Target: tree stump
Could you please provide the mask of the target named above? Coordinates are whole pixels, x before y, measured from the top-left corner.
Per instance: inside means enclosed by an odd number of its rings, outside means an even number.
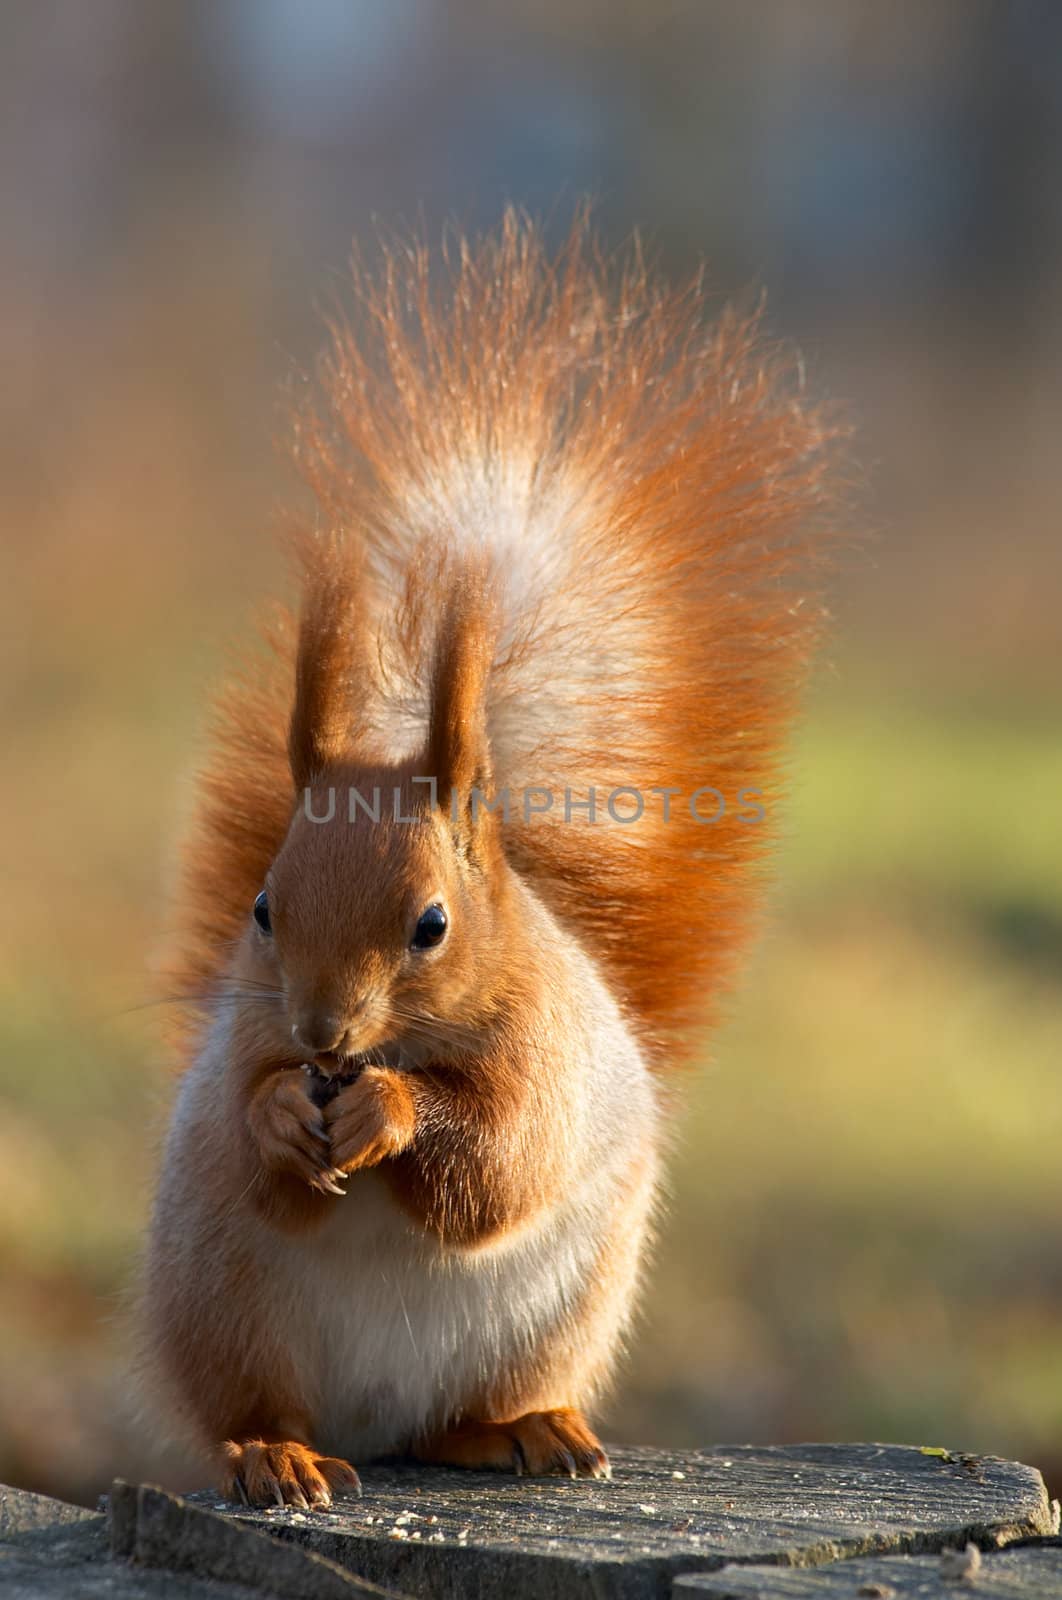
[[[23,1593],[195,1597],[270,1595],[319,1600],[374,1593],[445,1600],[568,1600],[568,1596],[623,1600],[703,1594],[717,1600],[858,1600],[904,1600],[977,1591],[984,1600],[1004,1595],[1062,1599],[1062,1541],[1057,1540],[1058,1514],[1037,1471],[1008,1461],[878,1445],[814,1445],[779,1448],[740,1447],[678,1452],[615,1450],[612,1483],[524,1478],[398,1465],[366,1466],[363,1495],[321,1513],[227,1507],[209,1492],[180,1498],[154,1488],[115,1483],[108,1520],[29,1496],[4,1521],[0,1491],[0,1591],[21,1600],[28,1561],[41,1561],[42,1584]],[[70,1565],[79,1539],[92,1584],[58,1588],[48,1552],[65,1545]],[[942,1566],[940,1551],[963,1551],[968,1544],[984,1552]]]

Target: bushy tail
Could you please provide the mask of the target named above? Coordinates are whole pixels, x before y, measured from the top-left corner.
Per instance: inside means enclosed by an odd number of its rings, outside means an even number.
[[[583,218],[554,260],[534,228],[511,214],[485,243],[452,245],[438,281],[425,249],[392,250],[376,278],[355,267],[358,306],[353,323],[337,322],[315,394],[298,415],[298,459],[318,498],[320,531],[304,546],[308,587],[335,586],[337,563],[358,571],[376,681],[371,738],[397,756],[423,748],[435,631],[452,587],[486,572],[495,592],[496,646],[487,699],[494,791],[507,793],[509,857],[597,961],[663,1060],[709,1014],[751,931],[779,792],[779,750],[822,616],[812,589],[833,516],[830,466],[836,432],[803,398],[796,362],[762,344],[755,315],[707,320],[700,285],[668,293],[647,272],[636,247],[614,271],[599,257]],[[219,775],[254,718],[259,776],[265,716],[231,707],[200,821],[199,874],[212,875],[214,919],[228,780]],[[261,836],[259,879],[275,847],[276,816]],[[240,880],[240,917],[258,884]]]

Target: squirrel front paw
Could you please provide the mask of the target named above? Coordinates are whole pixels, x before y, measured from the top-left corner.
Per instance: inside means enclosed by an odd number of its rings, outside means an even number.
[[[248,1107],[248,1124],[263,1166],[270,1171],[296,1177],[321,1193],[345,1194],[339,1183],[345,1175],[336,1168],[329,1156],[329,1138],[322,1111],[311,1098],[305,1074],[295,1069],[283,1069],[270,1074],[254,1093]]]
[[[345,1176],[363,1167],[372,1166],[406,1149],[412,1140],[416,1121],[414,1096],[405,1075],[387,1068],[365,1067],[355,1081],[345,1086],[324,1108],[323,1114],[331,1149],[330,1159],[333,1167]]]

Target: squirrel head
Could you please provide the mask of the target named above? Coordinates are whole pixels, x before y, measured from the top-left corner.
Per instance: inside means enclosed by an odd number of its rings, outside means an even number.
[[[435,634],[427,741],[419,756],[397,764],[358,759],[357,700],[370,672],[369,653],[361,649],[349,595],[337,587],[305,607],[301,630],[288,750],[297,799],[290,827],[250,915],[249,948],[255,974],[283,992],[291,1041],[297,1054],[329,1071],[341,1070],[344,1060],[398,1043],[415,1056],[440,1047],[459,1053],[489,1010],[507,942],[502,926],[509,880],[496,817],[488,808],[491,776],[484,703],[493,650],[489,605],[480,587],[467,584],[449,597]]]

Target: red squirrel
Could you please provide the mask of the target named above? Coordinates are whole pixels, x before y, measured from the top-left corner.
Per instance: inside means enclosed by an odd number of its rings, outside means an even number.
[[[779,779],[779,751],[822,615],[806,588],[831,523],[831,425],[805,400],[796,362],[762,342],[755,315],[707,318],[699,282],[678,293],[660,286],[635,249],[616,267],[602,258],[583,219],[553,257],[534,226],[510,214],[495,235],[448,250],[441,276],[424,248],[392,249],[377,276],[355,266],[356,320],[333,325],[331,347],[295,416],[296,457],[317,498],[314,524],[293,535],[302,600],[270,624],[273,666],[256,662],[225,689],[186,853],[180,901],[181,991],[200,1006],[168,1133],[147,1253],[142,1317],[150,1372],[174,1419],[212,1451],[226,1496],[313,1509],[358,1486],[356,1464],[387,1453],[473,1468],[604,1478],[610,1465],[590,1422],[627,1334],[653,1220],[674,1071],[694,1049],[753,927]]]

